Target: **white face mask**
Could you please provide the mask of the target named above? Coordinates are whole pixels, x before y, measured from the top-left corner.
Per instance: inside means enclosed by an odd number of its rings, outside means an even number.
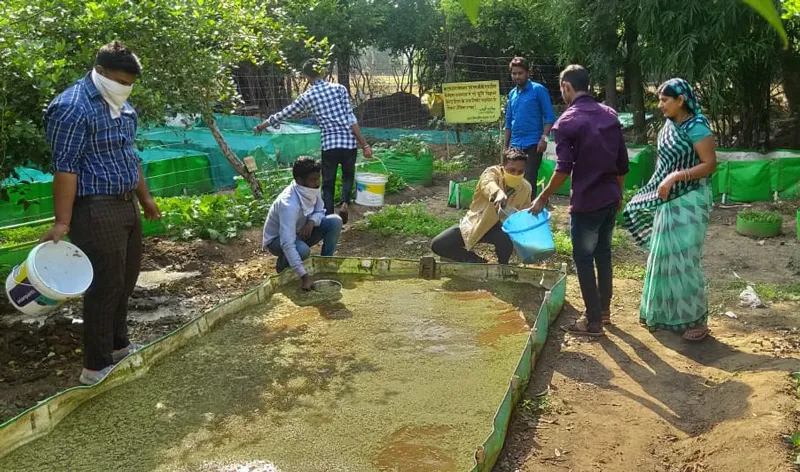
[[[297,193],[300,198],[304,216],[307,216],[313,212],[316,202],[320,195],[320,188],[315,188],[305,187],[293,181],[293,184]]]
[[[119,118],[121,115],[121,110],[124,104],[132,92],[132,86],[123,85],[100,74],[94,68],[91,73],[91,77],[93,82],[105,100],[109,105],[112,118]]]

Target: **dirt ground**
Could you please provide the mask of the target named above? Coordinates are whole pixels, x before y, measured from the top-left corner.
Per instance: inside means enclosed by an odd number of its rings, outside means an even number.
[[[638,269],[617,272],[612,324],[604,339],[590,341],[566,335],[557,327],[578,316],[583,308],[576,277],[569,275],[566,307],[552,330],[532,381],[512,419],[508,440],[495,471],[657,471],[661,472],[768,471],[790,472],[793,468],[781,435],[800,429],[800,404],[792,394],[788,374],[800,369],[800,301],[767,302],[768,308],[739,308],[740,279],[752,283],[800,283],[800,249],[793,218],[787,217],[783,236],[761,242],[740,236],[734,232],[735,215],[742,207],[715,207],[705,250],[705,264],[711,292],[710,302],[712,337],[699,344],[689,344],[673,333],[651,333],[637,325],[642,270],[647,256],[627,241],[614,252],[617,263]],[[274,259],[260,251],[260,228],[247,232],[242,239],[226,245],[205,241],[182,243],[161,239],[147,239],[143,269],[151,274],[183,272],[186,278],[138,287],[131,304],[131,338],[147,343],[174,329],[197,314],[260,283],[274,271]],[[20,321],[0,327],[0,421],[6,420],[47,397],[77,383],[81,360],[80,306],[73,303],[38,328]],[[338,255],[416,258],[429,253],[429,238],[401,236],[382,238],[358,228],[366,209],[356,209],[340,240]],[[409,189],[386,199],[388,204],[421,201],[436,215],[458,215],[459,211],[446,207],[447,179],[438,179],[434,187]],[[556,199],[553,210],[557,227],[567,228],[566,201]],[[795,208],[784,204],[776,208],[789,216]],[[559,255],[549,263],[557,265],[570,259]],[[6,306],[0,320],[14,321]],[[492,259],[492,252],[480,247],[480,255]]]

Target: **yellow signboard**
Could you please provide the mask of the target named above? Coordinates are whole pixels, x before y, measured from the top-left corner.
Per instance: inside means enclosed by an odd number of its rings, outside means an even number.
[[[497,122],[500,117],[500,100],[499,81],[480,81],[476,82],[448,83],[443,84],[443,89],[445,112],[445,118],[448,123],[474,123]]]

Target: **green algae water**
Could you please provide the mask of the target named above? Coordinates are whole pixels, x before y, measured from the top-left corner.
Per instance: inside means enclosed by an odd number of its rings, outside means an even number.
[[[336,277],[345,286],[340,299],[317,306],[304,306],[304,295],[291,284],[269,301],[236,314],[208,335],[197,338],[152,368],[148,374],[89,401],[64,419],[51,434],[18,449],[0,460],[1,471],[76,471],[176,472],[235,471],[466,471],[472,467],[474,451],[491,432],[492,418],[506,391],[511,376],[528,339],[526,319],[534,319],[544,293],[529,285],[481,283],[449,279],[430,281],[418,279],[364,279]]]

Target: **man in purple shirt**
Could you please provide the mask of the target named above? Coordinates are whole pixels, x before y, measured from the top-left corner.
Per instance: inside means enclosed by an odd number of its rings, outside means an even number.
[[[611,243],[617,213],[621,205],[624,180],[629,168],[628,158],[621,127],[616,112],[611,108],[596,102],[588,93],[590,82],[588,72],[580,65],[570,65],[562,72],[560,78],[562,97],[569,107],[559,118],[553,128],[558,163],[549,184],[534,201],[530,211],[536,215],[544,208],[548,200],[565,182],[570,174],[572,178],[570,201],[570,229],[574,259],[582,295],[586,306],[586,315],[564,330],[572,333],[593,336],[604,335],[603,324],[610,324],[610,304],[612,293]]]

